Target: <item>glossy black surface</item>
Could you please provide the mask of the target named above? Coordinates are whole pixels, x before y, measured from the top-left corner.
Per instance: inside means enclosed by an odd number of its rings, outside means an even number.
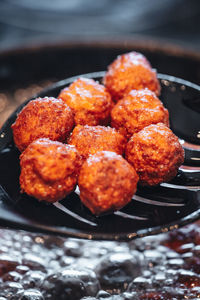
[[[1,185],[0,194],[1,203],[0,224],[35,231],[47,232],[56,234],[83,237],[83,238],[124,240],[156,233],[173,229],[199,218],[200,212],[199,202],[200,198],[200,163],[199,156],[200,150],[198,132],[200,129],[199,113],[194,110],[192,105],[185,105],[191,99],[198,99],[200,88],[196,85],[190,83],[170,76],[159,74],[162,87],[162,92],[161,99],[169,110],[170,114],[170,123],[173,130],[179,137],[188,143],[186,151],[186,159],[185,164],[175,179],[170,183],[152,188],[139,188],[134,200],[118,213],[97,218],[92,215],[81,203],[77,194],[73,193],[60,202],[71,211],[84,218],[86,222],[81,221],[77,218],[68,215],[52,205],[48,205],[45,203],[40,203],[24,194],[20,194],[19,183],[19,153],[13,144],[12,133],[10,126],[14,121],[18,112],[21,110],[24,104],[17,109],[12,115],[3,127],[0,133],[0,181]],[[71,78],[66,80],[59,82],[41,93],[37,96],[57,96],[60,90],[76,78]],[[100,80],[104,72],[88,74],[84,76]],[[86,223],[88,221],[94,223],[93,225]]]

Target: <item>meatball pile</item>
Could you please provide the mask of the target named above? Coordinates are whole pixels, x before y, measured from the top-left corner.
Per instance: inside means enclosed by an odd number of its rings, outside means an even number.
[[[162,102],[158,99],[154,93],[147,89],[140,90],[133,90],[128,94],[120,100],[118,102],[112,110],[111,115],[111,123],[112,127],[116,128],[122,134],[128,138],[129,138],[135,133],[141,130],[145,127],[151,124],[155,124],[161,122],[168,126],[169,126],[169,114],[167,109],[163,106]]]
[[[52,141],[46,138],[40,138],[31,143],[21,155],[20,160],[21,171],[20,180],[21,189],[31,196],[35,197],[39,200],[44,200],[49,202],[53,202],[61,200],[74,190],[77,182],[77,178],[81,164],[81,158],[78,152],[74,146]]]
[[[21,174],[20,179],[21,191],[41,201],[54,202],[59,201],[75,190],[77,183],[80,190],[80,198],[82,202],[93,214],[98,215],[115,211],[120,209],[130,202],[137,189],[137,184],[148,186],[153,186],[172,179],[177,173],[179,166],[184,162],[184,152],[177,138],[169,128],[169,113],[158,97],[160,93],[160,86],[156,74],[147,59],[141,53],[131,52],[120,56],[110,65],[103,79],[104,85],[87,78],[80,78],[76,80],[69,86],[60,91],[58,99],[50,97],[40,98],[31,101],[22,109],[12,127],[13,131],[13,138],[16,146],[22,153],[20,157]]]
[[[103,80],[106,87],[112,96],[114,101],[117,101],[122,98],[133,89],[136,90],[147,88],[152,91],[157,95],[161,94],[160,93],[160,85],[155,71],[152,69],[150,64],[146,58],[142,54],[135,52],[131,52],[117,57],[117,59],[109,66],[107,71]]]
[[[81,169],[79,179],[80,197],[82,201],[95,215],[99,215],[103,212],[110,212],[118,210],[130,202],[133,195],[136,191],[138,179],[138,176],[135,170],[123,157],[112,152],[106,151],[102,151],[91,156],[86,160]]]
[[[84,125],[86,126],[79,125],[74,128],[69,140],[68,143],[75,146],[81,155],[85,160],[90,155],[92,155],[100,151],[110,151],[122,155],[124,154],[126,144],[126,140],[123,135],[122,135],[117,131],[114,128],[101,126],[92,126]]]
[[[109,120],[110,112],[112,107],[112,103],[111,96],[107,90],[104,86],[96,82],[92,79],[83,78],[79,78],[73,82],[70,86],[62,90],[59,95],[58,98],[62,99],[71,109],[73,111],[76,125],[78,124],[85,125],[107,125]]]
[[[139,132],[134,134],[131,138],[127,144],[126,151],[126,158],[131,165],[133,165],[140,178],[140,183],[143,185],[156,185],[163,182],[170,180],[177,175],[177,170],[183,162],[184,155],[184,151],[178,139],[168,127],[161,123],[155,125],[153,124],[146,127]]]
[[[48,138],[53,141],[65,142],[65,141],[74,127],[74,117],[72,112],[70,108],[61,100],[50,97],[46,97],[44,98],[38,98],[34,100],[29,102],[22,110],[19,114],[15,122],[12,126],[14,140],[15,144],[20,151],[24,151],[29,144],[38,138],[44,137]]]

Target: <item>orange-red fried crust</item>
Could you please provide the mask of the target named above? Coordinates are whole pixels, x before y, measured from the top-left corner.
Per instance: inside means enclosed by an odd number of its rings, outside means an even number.
[[[74,124],[74,119],[73,114],[71,110],[62,100],[49,97],[43,98],[38,98],[29,102],[22,110],[19,114],[15,122],[12,126],[14,141],[18,149],[22,152],[30,143],[39,138],[48,138],[52,140],[63,142],[66,140],[73,128]]]
[[[20,159],[21,172],[20,179],[20,184],[22,192],[26,192],[27,194],[40,200],[44,200],[48,202],[55,202],[62,199],[67,195],[74,190],[77,182],[77,178],[82,162],[79,154],[75,147],[70,145],[66,145],[59,142],[51,141],[45,138],[41,138],[36,140],[27,147],[25,151],[21,154]]]
[[[117,57],[112,64],[109,65],[103,81],[106,87],[110,93],[114,101],[117,101],[122,98],[122,97],[133,89],[138,89],[136,90],[147,88],[151,90],[157,94],[155,95],[160,95],[160,85],[157,76],[156,72],[152,69],[150,64],[146,58],[142,54],[135,52],[130,52]]]
[[[183,163],[184,159],[184,151],[178,139],[169,128],[164,125],[160,123],[161,124],[151,125],[145,128],[139,132],[133,135],[127,145],[126,152],[126,158],[131,165],[135,168],[138,174],[142,185],[156,185],[163,182],[167,182],[176,176],[179,166]]]
[[[92,79],[80,78],[75,81],[68,87],[61,91],[58,97],[64,101],[72,110],[74,114],[75,118],[75,123],[83,125],[107,125],[109,120],[110,111],[113,105],[110,94],[105,87]]]
[[[118,102],[114,107],[111,112],[111,126],[115,128],[123,135],[129,138],[135,133],[139,131],[145,127],[151,124],[155,124],[161,122],[168,126],[169,124],[169,115],[168,110],[164,107],[162,103],[156,96],[153,92],[147,89],[141,90],[133,90],[122,99],[118,101]]]
[[[115,152],[122,155],[124,152],[126,144],[126,139],[119,133],[113,128],[109,127],[99,126],[77,125],[74,129],[71,136],[70,135],[69,144],[75,145],[79,152],[85,160],[89,155],[92,155],[99,151],[110,151]]]
[[[113,152],[107,151],[101,151],[89,157],[84,163],[81,169],[80,174],[78,181],[80,192],[80,196],[81,200],[91,211],[94,215],[99,215],[105,212],[110,212],[118,210],[130,202],[133,195],[136,191],[137,184],[138,180],[138,176],[133,167],[121,156]]]

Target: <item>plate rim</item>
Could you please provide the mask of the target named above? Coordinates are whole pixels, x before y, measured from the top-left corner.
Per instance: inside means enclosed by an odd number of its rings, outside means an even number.
[[[78,40],[75,38],[70,38],[66,41],[62,41],[64,40],[49,42],[51,41],[35,41],[26,45],[21,46],[17,45],[11,48],[0,49],[0,57],[24,54],[25,53],[40,52],[48,50],[49,51],[60,49],[69,49],[77,47],[88,49],[89,48],[97,48],[108,49],[112,48],[121,50],[123,52],[124,50],[128,51],[130,50],[135,51],[139,50],[140,52],[145,51],[156,52],[161,53],[164,55],[171,55],[179,57],[185,57],[190,59],[194,59],[200,62],[200,52],[187,44],[181,43],[180,42],[164,38],[151,36],[139,35],[132,36],[132,35],[118,35],[114,37],[105,38],[95,37],[82,38],[81,35]]]

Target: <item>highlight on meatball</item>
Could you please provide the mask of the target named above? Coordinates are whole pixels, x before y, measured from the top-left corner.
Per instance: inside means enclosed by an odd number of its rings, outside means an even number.
[[[139,131],[150,124],[163,123],[169,127],[169,115],[168,110],[164,107],[162,103],[156,96],[153,92],[147,89],[142,90],[133,90],[122,99],[118,101],[118,102],[114,107],[111,112],[111,126],[115,128],[123,135],[129,138],[135,133]]]
[[[75,123],[83,125],[107,125],[109,119],[110,111],[113,105],[111,100],[111,96],[105,87],[92,79],[83,78],[79,78],[73,82],[70,86],[66,88],[61,91],[58,97],[64,101],[72,110],[74,114],[75,118]]]
[[[108,65],[108,70],[105,75],[103,81],[106,87],[110,93],[114,101],[117,101],[122,98],[122,97],[133,89],[139,90],[142,89],[147,88],[151,90],[157,94],[155,95],[160,95],[160,85],[157,76],[156,72],[152,69],[150,64],[146,58],[146,57],[139,53],[135,52],[130,52],[117,57],[112,64]]]
[[[134,168],[121,156],[113,152],[107,151],[101,151],[89,157],[84,163],[81,169],[78,181],[80,192],[80,198],[84,205],[89,208],[92,213],[96,215],[99,215],[106,212],[112,212],[120,209],[130,202],[132,197],[136,191],[137,184],[138,180],[138,176]]]
[[[48,138],[52,140],[57,141],[64,142],[67,138],[72,130],[74,126],[74,119],[73,114],[71,110],[62,100],[51,97],[47,97],[43,98],[38,98],[29,102],[22,110],[19,114],[15,122],[12,126],[14,142],[18,149],[22,152],[30,143],[39,138]]]
[[[75,189],[77,181],[77,177],[82,163],[80,155],[74,146],[69,145],[43,138],[33,141],[20,156],[20,164],[21,168],[20,181],[21,191],[39,200],[43,200],[49,202],[55,202],[64,198]]]
[[[69,139],[68,143],[75,146],[85,160],[89,155],[92,155],[99,151],[111,151],[121,155],[124,153],[126,144],[126,139],[119,133],[113,128],[109,127],[99,126],[77,125],[74,129]]]
[[[139,181],[141,185],[147,185],[151,186],[156,185],[163,182],[168,182],[176,176],[178,169],[184,160],[184,151],[178,139],[170,129],[160,122],[159,124],[154,125],[154,124],[147,127],[132,136],[126,147],[126,158],[130,164],[134,167],[136,171],[139,176]]]

